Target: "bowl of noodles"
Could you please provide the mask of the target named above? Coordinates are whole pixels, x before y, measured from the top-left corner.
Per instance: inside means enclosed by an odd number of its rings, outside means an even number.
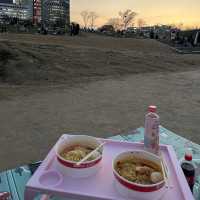
[[[124,196],[132,198],[138,197],[144,199],[156,199],[161,196],[166,188],[164,187],[165,185],[164,176],[162,170],[160,159],[159,157],[146,151],[138,150],[136,151],[132,151],[124,152],[116,156],[113,161],[113,172],[115,179],[115,185],[118,192]]]
[[[82,135],[64,135],[59,142],[56,147],[57,165],[57,166],[61,172],[72,177],[77,178],[82,178],[87,177],[91,175],[94,175],[100,169],[101,165],[102,156],[103,150],[103,146],[96,152],[84,162],[78,165],[77,163],[94,150],[101,144],[101,141],[100,141],[94,137],[90,136]]]

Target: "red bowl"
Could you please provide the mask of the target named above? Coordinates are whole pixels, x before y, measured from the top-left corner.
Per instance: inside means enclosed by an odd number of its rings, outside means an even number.
[[[116,171],[115,167],[117,163],[118,162],[123,160],[129,158],[134,155],[134,157],[152,162],[158,165],[160,165],[160,158],[153,154],[149,153],[145,151],[141,151],[137,150],[139,151],[131,151],[122,153],[117,156],[113,161],[113,170],[114,176],[118,182],[126,188],[132,191],[142,192],[152,192],[157,191],[164,187],[165,183],[165,181],[163,180],[155,184],[143,185],[145,184],[140,184],[129,181],[123,177]]]
[[[76,162],[70,161],[64,159],[59,155],[58,154],[57,159],[59,162],[61,164],[66,167],[78,169],[88,168],[93,166],[100,162],[102,158],[103,157],[100,157],[96,159],[91,161],[87,161],[79,165],[76,165]]]
[[[77,165],[77,162],[68,160],[66,160],[60,155],[63,150],[77,145],[83,146],[87,146],[95,149],[97,147],[102,143],[94,137],[83,135],[65,135],[65,137],[59,141],[59,142],[56,147],[56,153],[57,161],[58,165],[57,165],[62,172],[73,177],[86,177],[92,174],[93,174],[99,170],[102,158],[103,146],[99,151],[102,153],[95,159],[90,161],[86,161],[79,165]]]

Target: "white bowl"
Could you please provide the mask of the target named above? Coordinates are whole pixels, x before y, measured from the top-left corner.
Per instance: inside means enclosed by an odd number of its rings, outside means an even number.
[[[148,160],[159,165],[160,165],[160,158],[157,156],[151,153],[144,151],[136,150],[138,151],[132,151],[124,152],[120,154],[114,158],[113,163],[113,172],[115,179],[115,186],[118,192],[123,196],[129,198],[136,198],[136,197],[140,200],[155,200],[161,198],[161,197],[164,193],[164,191],[166,191],[165,185],[165,181],[163,180],[155,184],[151,184],[147,185],[140,184],[129,181],[121,176],[119,174],[115,169],[116,163],[123,160],[128,158],[134,155],[134,157],[141,159]]]
[[[96,159],[89,161],[84,162],[80,165],[76,165],[76,162],[72,161],[66,160],[60,156],[60,154],[65,148],[76,145],[81,145],[91,147],[95,149],[97,147],[102,143],[94,137],[85,135],[64,135],[59,142],[56,147],[57,165],[57,167],[62,174],[70,176],[74,178],[85,178],[92,175],[96,174],[101,167],[101,163],[103,150],[103,147],[100,148],[101,155],[99,155]]]

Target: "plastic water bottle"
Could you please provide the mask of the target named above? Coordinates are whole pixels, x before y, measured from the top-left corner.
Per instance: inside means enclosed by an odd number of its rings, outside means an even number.
[[[192,161],[192,154],[190,150],[187,150],[185,154],[185,156],[184,160],[181,161],[181,167],[183,171],[188,183],[191,190],[193,193],[193,189],[195,182],[195,166],[193,162]]]
[[[148,107],[148,112],[145,117],[145,123],[144,140],[144,147],[146,151],[159,155],[160,151],[159,146],[159,123],[160,119],[158,115],[157,113],[156,115],[157,107],[152,105]]]

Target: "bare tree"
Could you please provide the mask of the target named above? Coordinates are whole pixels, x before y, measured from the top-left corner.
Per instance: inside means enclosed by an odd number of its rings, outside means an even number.
[[[121,30],[122,29],[122,25],[121,20],[120,18],[110,18],[106,24],[108,25],[112,25],[115,30]]]
[[[127,27],[131,24],[133,24],[133,22],[137,14],[137,13],[129,9],[125,10],[127,11],[120,11],[119,13],[119,17],[120,15],[123,24],[123,28],[126,29],[127,29]]]
[[[172,23],[173,24],[167,24],[167,27],[168,25],[171,29],[175,29],[176,28],[176,24]]]
[[[90,13],[89,11],[89,18],[90,28],[93,29],[95,25],[95,22],[98,17],[98,16],[95,12],[91,11]]]
[[[90,12],[86,11],[82,11],[81,14],[80,14],[83,20],[84,26],[84,28],[87,28],[88,27],[88,23],[90,18]]]
[[[183,29],[184,24],[181,22],[177,24],[176,27],[181,30],[182,29]]]
[[[146,24],[145,20],[141,18],[140,17],[137,21],[137,24],[139,28],[144,27]]]

